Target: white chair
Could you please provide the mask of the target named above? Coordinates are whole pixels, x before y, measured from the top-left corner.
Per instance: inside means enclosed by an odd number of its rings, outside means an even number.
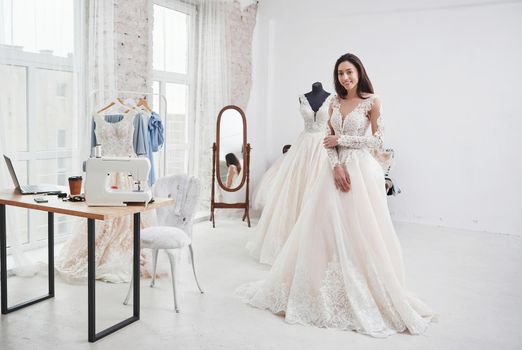
[[[170,262],[175,310],[179,313],[176,285],[176,272],[175,251],[187,247],[189,248],[190,257],[195,280],[200,293],[204,293],[199,284],[194,266],[194,259],[192,245],[192,222],[197,206],[200,190],[200,183],[197,178],[184,175],[175,175],[158,179],[153,188],[153,196],[160,198],[175,198],[175,203],[170,206],[156,209],[158,226],[148,227],[141,230],[141,248],[148,248],[152,249],[153,261],[153,270],[152,281],[150,287],[154,287],[156,275],[157,258],[160,249],[164,249],[168,256]],[[130,295],[132,287],[132,280],[124,304],[127,305]]]

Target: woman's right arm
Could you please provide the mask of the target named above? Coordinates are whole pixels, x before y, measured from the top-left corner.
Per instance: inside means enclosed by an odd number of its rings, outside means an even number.
[[[337,188],[344,192],[348,192],[350,189],[350,180],[348,174],[342,165],[339,160],[338,152],[336,147],[331,147],[333,148],[326,147],[327,154],[331,165],[333,170],[334,180]],[[327,128],[326,137],[335,135],[333,128],[330,121],[333,113],[333,109],[331,105],[329,110],[330,120],[328,121]]]

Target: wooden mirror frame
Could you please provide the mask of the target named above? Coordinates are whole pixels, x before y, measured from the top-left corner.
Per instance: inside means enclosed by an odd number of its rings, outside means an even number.
[[[247,123],[245,114],[240,107],[233,105],[227,105],[220,110],[216,124],[216,140],[213,144],[212,176],[211,191],[211,210],[210,219],[211,220],[215,229],[215,209],[244,209],[243,222],[247,218],[248,227],[251,227],[249,212],[249,174],[250,152],[251,148],[249,143],[247,143]],[[223,183],[221,179],[219,166],[220,138],[220,132],[221,120],[223,113],[231,109],[236,110],[241,116],[243,124],[243,143],[242,147],[243,151],[243,176],[240,184],[235,188],[227,188]],[[235,192],[240,190],[246,185],[245,196],[245,202],[231,203],[216,202],[215,197],[216,175],[216,168],[217,170],[217,183],[219,187],[227,192]]]
[[[217,159],[217,165],[216,169],[217,173],[217,182],[220,187],[224,190],[228,192],[234,192],[238,191],[242,188],[245,183],[246,177],[246,171],[243,170],[241,182],[234,188],[229,188],[222,182],[221,175],[220,163],[221,159],[219,158],[220,154],[220,141],[221,131],[220,133],[221,125],[221,120],[224,113],[229,110],[235,110],[240,114],[243,127],[243,137],[242,146],[243,158],[244,158],[245,149],[247,142],[246,117],[243,111],[238,106],[232,105],[228,105],[221,109],[218,115],[216,127],[216,138],[217,150],[216,150],[218,158]],[[244,164],[245,160],[243,159]]]

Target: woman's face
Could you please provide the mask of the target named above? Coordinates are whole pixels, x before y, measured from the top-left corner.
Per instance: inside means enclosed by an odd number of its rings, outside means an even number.
[[[337,73],[338,75],[338,79],[341,85],[348,91],[356,88],[358,81],[358,73],[356,68],[350,61],[344,61],[339,64]]]

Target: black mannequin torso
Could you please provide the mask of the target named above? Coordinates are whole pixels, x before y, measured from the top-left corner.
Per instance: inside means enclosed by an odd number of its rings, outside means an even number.
[[[321,83],[319,82],[315,82],[312,86],[312,91],[309,92],[304,94],[308,101],[313,111],[316,112],[318,111],[326,99],[330,94],[330,93],[324,90]]]
[[[314,112],[314,117],[317,112],[321,107],[330,94],[330,93],[324,90],[321,83],[319,82],[315,82],[312,86],[312,91],[309,92],[304,94],[305,97],[308,101],[311,107]]]

